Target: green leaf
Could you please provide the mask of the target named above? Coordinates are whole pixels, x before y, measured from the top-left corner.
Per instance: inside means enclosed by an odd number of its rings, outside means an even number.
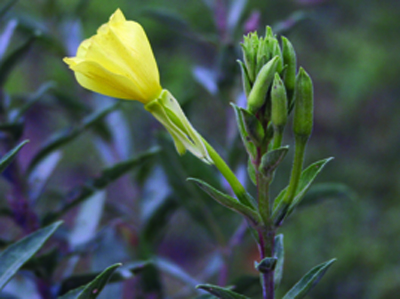
[[[35,33],[31,36],[23,43],[10,54],[0,62],[0,86],[3,86],[9,75],[13,69],[22,58],[27,54],[31,47],[34,41],[40,36],[40,32],[33,32]]]
[[[239,108],[241,113],[245,129],[252,142],[257,146],[261,144],[262,144],[263,141],[265,136],[265,133],[264,129],[262,125],[255,115],[249,111],[243,108]]]
[[[305,196],[301,202],[299,206],[303,207],[315,204],[328,199],[336,199],[343,198],[349,200],[355,200],[357,197],[356,193],[351,188],[344,184],[340,183],[320,183],[312,186]]]
[[[18,122],[18,121],[38,100],[42,99],[42,98],[47,92],[55,87],[55,83],[50,81],[44,83],[33,93],[28,97],[25,104],[17,110],[11,115],[10,116],[10,122],[15,123],[13,122]]]
[[[201,284],[196,286],[196,288],[204,290],[217,297],[223,299],[250,299],[250,298],[234,292],[226,288],[224,288],[217,286],[209,284]]]
[[[119,102],[99,111],[94,112],[84,119],[80,125],[74,128],[68,128],[62,131],[55,134],[48,139],[32,159],[27,172],[30,173],[41,160],[45,158],[48,154],[61,147],[69,142],[73,140],[90,127],[94,125],[104,117],[118,107]]]
[[[321,160],[312,164],[308,167],[302,172],[298,186],[296,190],[295,196],[293,201],[288,209],[286,216],[290,215],[297,206],[301,201],[310,187],[312,183],[328,162],[334,159],[331,157],[326,159]],[[276,221],[282,207],[282,201],[284,197],[287,190],[287,186],[285,189],[281,191],[274,201],[273,217]]]
[[[286,293],[283,299],[299,299],[304,298],[311,289],[316,285],[326,272],[331,265],[336,261],[336,259],[332,259],[315,267],[308,272],[296,285]]]
[[[284,238],[283,234],[280,234],[275,237],[274,250],[274,254],[277,259],[277,261],[274,272],[274,284],[276,290],[280,284],[281,281],[283,276],[284,262],[284,241],[283,243]]]
[[[201,180],[193,178],[188,178],[189,181],[193,181],[204,191],[216,201],[222,205],[244,216],[251,221],[251,224],[258,225],[260,221],[258,213],[254,210],[244,205],[234,198],[230,196],[219,191],[213,187]]]
[[[57,299],[95,299],[101,292],[113,274],[116,269],[122,265],[118,263],[107,268],[100,274],[91,282],[85,286],[71,291],[64,295]]]
[[[268,152],[262,156],[262,157],[259,170],[265,177],[272,178],[273,173],[279,165],[286,155],[289,149],[289,147],[288,146],[284,146]]]
[[[31,234],[19,241],[15,243],[10,246],[0,254],[0,290],[4,287],[14,274],[37,252],[63,222],[60,221],[39,230]]]
[[[255,167],[254,166],[252,162],[251,163],[251,158],[249,157],[247,165],[247,171],[250,179],[255,186],[257,186],[256,177]]]
[[[140,166],[147,162],[151,159],[159,152],[158,148],[154,148],[147,151],[136,157],[116,164],[110,167],[103,170],[101,174],[97,177],[89,180],[81,186],[78,187],[73,190],[73,199],[68,199],[66,204],[56,212],[51,212],[44,217],[43,222],[47,223],[59,218],[59,217],[87,199],[92,195],[99,190],[103,189],[109,184],[128,172],[135,168]]]
[[[7,167],[12,162],[15,157],[25,144],[29,142],[29,140],[26,140],[22,142],[13,149],[3,156],[0,161],[0,173],[4,171]]]
[[[239,107],[232,103],[231,104],[231,105],[234,109],[237,123],[240,135],[247,152],[251,157],[255,157],[256,155],[256,149],[255,145],[251,142],[251,139],[247,131],[244,123],[243,116]]]
[[[277,262],[277,258],[275,257],[268,257],[263,259],[258,263],[259,262],[255,262],[255,268],[261,273],[267,273],[275,269]]]

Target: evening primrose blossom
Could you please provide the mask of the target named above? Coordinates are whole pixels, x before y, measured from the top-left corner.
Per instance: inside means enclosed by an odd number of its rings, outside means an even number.
[[[145,105],[145,109],[151,113],[167,130],[173,138],[177,151],[181,154],[188,150],[208,164],[212,162],[202,138],[187,119],[179,104],[170,92],[161,87],[157,65],[148,39],[141,25],[133,21],[127,21],[121,10],[117,9],[110,19],[108,23],[104,24],[97,30],[97,34],[82,42],[77,51],[76,57],[64,58],[64,62],[74,71],[76,79],[81,86],[89,90],[108,96],[122,99],[139,101]]]

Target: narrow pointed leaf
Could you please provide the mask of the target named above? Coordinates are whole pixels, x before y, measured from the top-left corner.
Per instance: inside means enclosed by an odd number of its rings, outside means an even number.
[[[288,146],[284,146],[268,152],[264,154],[261,160],[260,169],[259,169],[262,174],[267,177],[271,177],[273,173],[282,161],[286,155],[289,149],[289,147]]]
[[[109,106],[104,109],[95,112],[86,117],[79,126],[72,128],[68,128],[51,136],[39,150],[33,158],[28,168],[28,174],[32,171],[36,165],[50,153],[68,143],[73,140],[90,127],[94,125],[104,117],[118,107],[118,101],[117,103]]]
[[[13,160],[15,157],[25,144],[29,142],[30,141],[26,140],[22,142],[8,153],[4,155],[0,161],[0,173],[4,171],[7,167]]]
[[[263,142],[265,134],[264,128],[263,127],[258,119],[249,111],[243,108],[239,108],[242,115],[244,126],[248,135],[251,139],[252,141],[255,145],[259,145]]]
[[[0,290],[4,287],[11,278],[43,245],[50,237],[56,230],[61,224],[63,222],[57,222],[31,234],[19,241],[15,243],[10,246],[0,254]]]
[[[200,284],[202,285],[197,285],[196,288],[204,290],[217,297],[223,299],[249,299],[249,297],[236,293],[226,288],[221,287],[209,284]]]
[[[275,237],[274,250],[274,254],[277,259],[277,261],[274,272],[274,284],[276,290],[280,284],[281,281],[283,276],[284,262],[284,241],[283,234],[280,234]]]
[[[299,299],[304,298],[311,289],[316,285],[326,272],[331,265],[336,261],[336,259],[332,259],[315,267],[308,272],[295,286],[286,293],[283,299]]]
[[[135,168],[140,166],[154,158],[155,155],[159,152],[158,148],[154,148],[134,158],[123,161],[103,170],[101,174],[97,177],[91,179],[81,186],[78,187],[73,190],[71,198],[69,198],[65,201],[67,202],[59,211],[50,213],[44,217],[43,222],[46,223],[50,222],[58,218],[65,213],[82,202],[87,199],[96,192],[105,188],[109,184],[128,172]]]
[[[107,268],[101,273],[92,281],[86,285],[77,289],[73,290],[62,296],[57,299],[95,299],[101,292],[117,268],[122,264],[118,263]]]
[[[27,54],[35,40],[41,35],[37,32],[33,32],[35,33],[29,38],[20,46],[16,49],[10,54],[1,61],[0,66],[0,86],[3,86],[9,75],[13,69],[22,58]]]
[[[310,187],[312,183],[328,162],[332,160],[333,157],[321,160],[312,164],[303,171],[300,178],[299,184],[297,188],[295,197],[287,212],[287,216],[288,215],[293,212],[296,207],[301,201]],[[274,220],[279,213],[279,211],[282,207],[282,201],[285,195],[287,187],[281,191],[274,201],[274,205],[273,214]]]
[[[232,197],[219,191],[213,187],[201,180],[193,178],[189,178],[188,181],[194,181],[198,186],[215,200],[222,205],[246,217],[254,224],[259,224],[259,217],[256,211],[244,205]]]
[[[231,105],[234,109],[237,123],[240,135],[244,145],[245,145],[246,150],[251,157],[255,157],[256,155],[256,149],[255,145],[251,142],[251,139],[247,131],[244,123],[243,116],[239,107],[234,104],[231,103]]]

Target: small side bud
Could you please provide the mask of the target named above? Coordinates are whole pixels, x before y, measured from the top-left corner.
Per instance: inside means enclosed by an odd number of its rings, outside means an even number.
[[[296,54],[294,49],[292,45],[288,39],[282,36],[282,49],[283,63],[286,68],[284,78],[284,82],[287,92],[289,112],[293,109],[293,97],[295,88],[296,80]]]
[[[310,77],[303,68],[300,68],[299,72],[296,79],[295,98],[294,111],[293,130],[296,137],[307,140],[312,133],[313,121],[313,86],[312,81]]]
[[[272,85],[271,94],[271,120],[274,126],[279,127],[283,127],[286,125],[287,121],[288,110],[287,105],[287,97],[285,87],[278,73],[275,73],[275,77]]]
[[[254,84],[248,98],[248,103],[247,108],[254,114],[262,107],[265,102],[266,98],[267,91],[268,91],[274,77],[279,60],[279,56],[276,56],[263,66],[257,76]]]

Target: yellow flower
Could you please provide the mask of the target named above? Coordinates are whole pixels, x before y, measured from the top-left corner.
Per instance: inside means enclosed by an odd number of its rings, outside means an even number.
[[[206,148],[204,141],[197,131],[193,128],[180,107],[178,101],[166,90],[160,86],[158,68],[150,45],[144,30],[138,23],[126,20],[121,10],[117,9],[110,19],[108,23],[103,25],[98,29],[97,34],[82,42],[78,49],[76,57],[63,59],[74,72],[78,83],[86,89],[112,97],[139,101],[145,104],[145,109],[151,113],[167,130],[171,134],[178,152],[182,154],[188,150],[205,162],[211,164],[213,163]]]
[[[76,57],[68,58],[63,59],[75,73],[76,78],[80,85],[89,90],[112,97],[131,100],[137,100],[145,104],[159,97],[162,90],[159,81],[159,74],[157,66],[150,44],[144,31],[140,24],[132,21],[127,21],[119,8],[115,13],[111,16],[109,22],[103,25],[98,29],[97,34],[82,42],[77,51]]]

